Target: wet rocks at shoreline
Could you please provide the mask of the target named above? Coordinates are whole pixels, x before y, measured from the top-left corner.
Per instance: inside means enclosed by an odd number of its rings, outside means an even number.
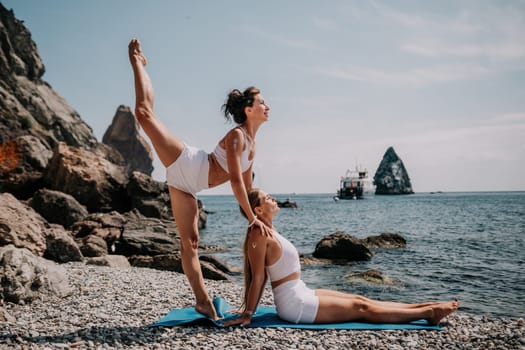
[[[523,349],[525,345],[525,323],[522,319],[489,317],[458,312],[446,318],[442,324],[442,331],[411,331],[405,330],[391,331],[313,330],[258,328],[252,329],[211,327],[203,325],[169,328],[148,326],[173,308],[192,307],[193,297],[186,279],[181,273],[133,267],[129,268],[114,268],[86,265],[80,262],[72,262],[63,265],[73,291],[68,297],[42,296],[31,304],[16,304],[6,303],[0,306],[0,347],[10,349],[34,348],[38,349],[91,348],[110,349],[117,348],[152,349],[196,348],[205,349],[230,349],[234,348],[279,349],[293,348],[312,349],[333,349],[338,348],[373,349]],[[233,305],[240,305],[242,287],[229,281],[217,281],[205,280],[210,296],[222,296]],[[271,290],[266,289],[260,304],[272,304]]]
[[[324,236],[319,242],[318,242],[312,255],[314,258],[327,259],[339,261],[359,261],[370,260],[373,256],[372,249],[397,249],[406,247],[406,239],[399,234],[389,233],[383,233],[379,235],[369,236],[363,239],[358,238],[340,231]]]

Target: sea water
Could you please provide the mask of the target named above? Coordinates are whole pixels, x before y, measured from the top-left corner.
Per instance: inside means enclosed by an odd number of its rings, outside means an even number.
[[[525,317],[525,192],[473,192],[469,193],[427,193],[399,196],[375,196],[371,199],[334,201],[331,194],[314,194],[274,195],[281,202],[289,198],[297,203],[298,209],[283,208],[274,219],[274,226],[296,246],[300,254],[311,255],[316,245],[324,236],[339,231],[361,238],[382,233],[398,233],[408,241],[405,249],[374,250],[374,255],[370,261],[302,267],[302,278],[308,286],[314,288],[326,288],[364,295],[374,299],[408,302],[458,299],[461,303],[461,310],[472,313],[496,316]],[[235,197],[227,195],[201,195],[206,210],[214,213],[208,215],[207,227],[201,231],[201,243],[222,245],[226,250],[215,255],[234,267],[242,269],[242,248],[247,222],[241,217]],[[392,284],[376,284],[347,277],[352,274],[366,271],[375,268],[392,280]],[[234,278],[242,286],[242,274]]]

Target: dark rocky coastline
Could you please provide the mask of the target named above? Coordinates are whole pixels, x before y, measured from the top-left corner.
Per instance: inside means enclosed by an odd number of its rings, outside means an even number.
[[[45,68],[29,31],[15,15],[0,4],[0,169],[0,248],[2,252],[1,266],[6,268],[18,262],[23,265],[10,269],[19,272],[3,276],[0,297],[5,299],[17,285],[20,293],[54,291],[51,275],[60,275],[60,268],[52,269],[53,263],[65,263],[71,261],[85,261],[89,263],[126,266],[130,264],[181,272],[177,227],[173,219],[166,183],[156,181],[150,177],[153,159],[149,145],[140,135],[138,125],[129,107],[119,106],[102,142],[98,142],[89,126],[71,106],[42,79]],[[211,255],[201,264],[207,278],[228,279],[228,271],[224,272],[224,264]],[[202,208],[199,217],[199,228],[206,226],[207,214]],[[201,253],[214,252],[217,248],[200,245]],[[44,257],[50,269],[38,269]],[[30,298],[10,298],[22,302]],[[23,274],[25,268],[34,274]],[[161,254],[165,259],[154,258]]]

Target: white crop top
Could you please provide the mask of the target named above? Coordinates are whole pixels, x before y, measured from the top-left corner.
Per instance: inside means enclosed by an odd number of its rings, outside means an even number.
[[[297,249],[289,241],[274,230],[273,235],[277,238],[281,245],[281,255],[277,261],[273,264],[265,267],[267,273],[271,282],[276,281],[288,276],[293,273],[301,270],[299,256]]]
[[[245,148],[241,155],[241,173],[247,171],[252,164],[254,159],[249,160],[250,149],[248,140],[249,138],[245,131],[242,127],[238,127],[243,133],[245,137]],[[227,159],[227,154],[225,149],[220,146],[218,143],[213,152],[215,158],[221,167],[229,174]]]

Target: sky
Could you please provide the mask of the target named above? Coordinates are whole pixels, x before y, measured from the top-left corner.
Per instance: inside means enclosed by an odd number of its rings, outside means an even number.
[[[30,30],[46,69],[43,77],[80,115],[100,141],[119,105],[134,106],[133,78],[127,55],[127,45],[131,38],[138,37],[149,62],[147,68],[155,88],[155,112],[171,132],[189,144],[211,151],[222,136],[233,126],[225,121],[220,109],[229,91],[254,85],[260,88],[270,109],[270,118],[258,131],[254,184],[270,193],[335,193],[347,169],[365,168],[373,177],[386,150],[392,146],[405,165],[415,192],[446,191],[512,191],[525,189],[525,1],[447,0],[440,1],[292,0],[243,1],[99,0],[81,1],[59,0],[0,0]],[[165,180],[165,171],[155,155],[153,177],[161,182]],[[232,194],[230,186],[225,184],[201,194]]]

